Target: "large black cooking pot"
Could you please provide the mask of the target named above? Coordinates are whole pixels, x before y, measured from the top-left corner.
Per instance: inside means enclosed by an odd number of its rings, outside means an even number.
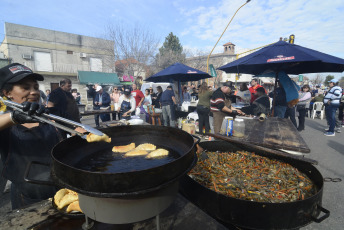
[[[55,183],[61,186],[66,187],[85,195],[97,197],[119,197],[136,195],[145,193],[159,189],[176,180],[191,169],[196,162],[196,146],[193,136],[181,130],[173,128],[160,126],[120,126],[100,130],[112,138],[112,143],[107,143],[103,142],[89,143],[85,140],[78,137],[73,137],[65,140],[56,145],[52,151],[52,177]],[[163,165],[143,170],[115,173],[93,172],[79,169],[76,165],[82,160],[92,154],[99,152],[111,150],[114,145],[125,145],[132,142],[137,144],[146,143],[151,143],[167,149],[173,150],[179,155],[176,159]]]
[[[317,193],[311,197],[301,201],[282,203],[268,203],[243,200],[230,197],[220,194],[203,186],[186,175],[181,178],[180,183],[180,191],[184,196],[211,216],[228,226],[236,226],[251,229],[292,229],[301,227],[308,224],[313,221],[320,222],[328,217],[330,212],[321,207],[323,191],[323,177],[315,167],[310,164],[291,159],[283,158],[268,154],[264,152],[253,149],[245,148],[233,145],[227,142],[218,141],[212,142],[201,142],[200,146],[209,151],[213,151],[234,152],[238,150],[243,150],[254,152],[259,155],[281,160],[292,165],[304,173],[314,182],[318,189]],[[322,210],[325,214],[321,218],[317,218]]]

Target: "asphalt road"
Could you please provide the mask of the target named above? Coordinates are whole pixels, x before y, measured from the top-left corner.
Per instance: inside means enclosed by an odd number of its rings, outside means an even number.
[[[328,137],[323,135],[326,124],[325,120],[306,118],[306,129],[300,133],[301,135],[310,148],[312,153],[307,154],[306,157],[316,160],[320,163],[315,166],[321,173],[324,177],[339,178],[344,179],[344,128],[342,128],[343,133],[336,133],[336,136],[332,137]],[[323,201],[322,203],[323,207],[331,212],[330,217],[319,223],[312,223],[300,229],[303,230],[339,230],[344,228],[344,181],[340,182],[325,182],[324,185]],[[0,196],[0,216],[10,210],[9,192]],[[82,122],[93,126],[94,124],[93,118],[89,116],[89,119],[83,118]]]

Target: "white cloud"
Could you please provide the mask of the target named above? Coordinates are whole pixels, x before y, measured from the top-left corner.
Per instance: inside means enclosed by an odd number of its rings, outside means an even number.
[[[240,9],[220,41],[218,45],[222,48],[222,44],[230,41],[238,46],[248,48],[254,48],[278,41],[279,37],[288,37],[291,33],[296,36],[295,42],[300,45],[343,58],[344,58],[344,42],[342,38],[344,34],[344,18],[342,0],[335,0],[330,2],[321,0],[301,0],[297,1],[279,0],[261,0],[259,1],[252,1]],[[181,34],[186,42],[199,40],[203,43],[188,42],[197,48],[198,44],[202,44],[203,48],[209,47],[216,42],[236,10],[243,4],[243,0],[223,0],[210,7],[204,7],[200,5],[196,8],[191,10],[185,7],[179,12],[186,23]],[[205,43],[210,44],[204,46]]]

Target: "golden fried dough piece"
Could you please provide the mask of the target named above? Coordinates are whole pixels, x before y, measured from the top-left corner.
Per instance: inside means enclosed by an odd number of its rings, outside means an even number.
[[[78,195],[78,193],[72,190],[68,189],[67,188],[68,194],[71,194]]]
[[[135,145],[136,147],[135,143],[131,143],[131,144],[120,146],[115,146],[112,148],[112,152],[127,152],[132,150],[135,149]]]
[[[148,153],[148,152],[144,150],[139,150],[135,149],[133,150],[128,152],[123,156],[128,157],[138,156],[147,155]]]
[[[111,138],[105,134],[101,136],[96,135],[92,133],[89,133],[86,138],[87,142],[99,142],[103,141],[109,143],[111,142]]]
[[[69,213],[73,211],[77,211],[82,213],[82,209],[81,211],[79,204],[79,201],[75,201],[70,204],[69,205],[66,210],[67,213]]]
[[[61,209],[66,206],[73,202],[78,200],[78,195],[72,194],[68,194],[64,196],[61,200],[58,206],[58,209]]]
[[[55,206],[59,206],[61,200],[65,195],[69,193],[68,189],[61,189],[55,194],[54,199],[54,203],[57,205]]]
[[[135,148],[137,149],[135,150],[139,150],[152,151],[156,149],[156,146],[152,144],[148,143],[143,143],[145,144],[141,144]]]
[[[150,153],[145,157],[148,159],[157,158],[161,158],[166,157],[169,153],[169,151],[164,149],[160,149],[162,148],[158,149]]]

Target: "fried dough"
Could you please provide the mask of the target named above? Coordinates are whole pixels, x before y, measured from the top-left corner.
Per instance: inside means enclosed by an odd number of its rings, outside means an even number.
[[[148,153],[148,152],[144,150],[139,150],[135,149],[133,150],[128,152],[123,156],[128,157],[138,156],[147,155]]]
[[[96,135],[92,133],[89,133],[86,138],[87,142],[99,142],[103,141],[109,143],[111,142],[111,138],[105,134],[101,136]]]
[[[143,143],[145,144],[141,144],[134,149],[139,150],[152,151],[156,149],[156,146],[152,144],[148,143]]]
[[[112,148],[112,152],[127,152],[132,150],[135,149],[135,145],[136,147],[135,143],[131,143],[131,144],[120,146],[115,146]]]
[[[69,213],[73,211],[77,211],[82,212],[82,210],[81,210],[79,205],[79,201],[75,201],[70,204],[69,205],[66,210],[67,213]]]
[[[59,206],[61,200],[65,195],[69,193],[68,189],[61,189],[55,194],[54,199],[54,203],[57,205],[55,206]]]
[[[158,149],[154,151],[153,151],[146,156],[147,159],[157,158],[161,158],[166,157],[169,153],[169,151],[164,149],[159,148],[161,149]]]
[[[58,206],[58,209],[61,209],[66,206],[73,202],[78,200],[78,195],[72,194],[68,194],[64,196],[61,200]]]

